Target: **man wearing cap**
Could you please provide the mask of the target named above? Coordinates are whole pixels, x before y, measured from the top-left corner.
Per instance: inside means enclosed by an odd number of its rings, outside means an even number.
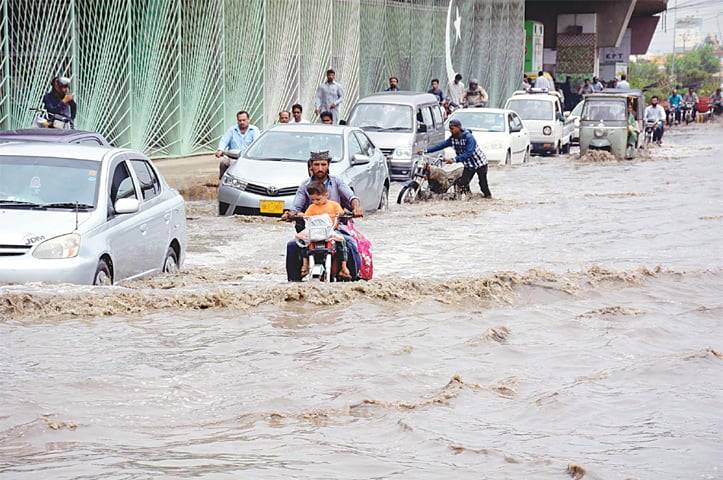
[[[327,188],[329,199],[338,203],[345,209],[351,211],[356,216],[361,217],[364,213],[359,200],[351,189],[338,177],[329,175],[329,166],[331,159],[328,151],[312,152],[308,162],[310,177],[303,181],[299,187],[293,202],[293,210],[284,213],[281,219],[286,219],[306,210],[311,203],[307,188],[312,181],[322,182]],[[302,281],[301,271],[302,267],[301,250],[295,241],[290,241],[287,245],[286,265],[288,281]],[[353,278],[357,278],[357,269],[361,262],[356,242],[353,238],[342,233],[346,241],[350,256],[354,261],[349,261],[349,268]],[[303,225],[297,225],[297,230],[303,229]]]
[[[73,94],[69,92],[70,79],[66,77],[60,77],[55,77],[51,82],[52,89],[42,99],[45,109],[50,113],[63,116],[71,120],[71,125],[76,117],[77,107]]]
[[[462,103],[464,107],[482,107],[486,106],[489,98],[487,93],[478,83],[477,79],[470,79],[468,89],[463,96]]]
[[[428,148],[425,153],[431,153],[442,150],[451,146],[455,149],[456,156],[454,160],[449,160],[448,163],[459,162],[464,164],[464,171],[457,183],[463,191],[469,192],[469,184],[476,173],[479,181],[480,189],[485,198],[491,198],[491,193],[488,186],[487,179],[487,173],[488,163],[486,157],[478,145],[471,132],[462,128],[461,122],[456,119],[449,120],[450,137],[444,141]]]

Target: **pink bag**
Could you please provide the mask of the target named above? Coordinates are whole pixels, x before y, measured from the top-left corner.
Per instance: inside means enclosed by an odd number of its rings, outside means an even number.
[[[361,265],[359,268],[359,278],[363,280],[371,280],[373,276],[373,263],[371,247],[371,242],[362,234],[356,229],[352,221],[349,221],[346,228],[350,236],[356,240],[359,253],[361,257]]]

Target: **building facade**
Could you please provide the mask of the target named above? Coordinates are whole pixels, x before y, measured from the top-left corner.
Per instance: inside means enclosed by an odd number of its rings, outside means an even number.
[[[54,74],[70,76],[78,105],[77,127],[103,133],[116,145],[137,148],[155,156],[185,155],[213,150],[220,135],[233,123],[236,110],[248,110],[254,123],[262,128],[274,123],[278,112],[300,102],[308,119],[313,119],[314,93],[329,67],[334,68],[346,94],[341,113],[343,119],[358,98],[386,87],[388,76],[398,76],[402,90],[427,90],[431,79],[439,77],[443,88],[449,77],[460,71],[465,80],[475,76],[488,91],[493,105],[500,105],[511,92],[519,87],[524,53],[524,0],[203,0],[57,0],[49,3],[32,0],[0,0],[3,15],[0,30],[2,58],[0,62],[0,129],[30,127],[34,115],[30,108],[37,107]]]

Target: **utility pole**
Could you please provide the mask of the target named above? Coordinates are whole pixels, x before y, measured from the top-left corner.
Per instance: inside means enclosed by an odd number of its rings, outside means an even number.
[[[673,50],[671,64],[671,75],[674,88],[677,84],[676,79],[675,65],[676,55],[676,26],[677,8],[678,0],[676,0],[675,5],[673,8]]]

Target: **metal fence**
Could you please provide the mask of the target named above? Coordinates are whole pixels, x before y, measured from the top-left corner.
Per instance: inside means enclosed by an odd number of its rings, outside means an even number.
[[[299,102],[308,117],[312,117],[315,91],[329,65],[334,67],[347,95],[340,113],[345,116],[358,97],[384,88],[390,75],[398,76],[403,89],[426,90],[432,77],[440,78],[443,89],[449,75],[458,70],[466,79],[476,76],[491,95],[491,104],[499,105],[520,83],[524,44],[524,0],[204,0],[1,0],[0,46],[3,55],[0,64],[0,129],[28,127],[33,119],[32,107],[38,107],[53,75],[62,74],[70,77],[78,105],[77,127],[104,133],[115,145],[135,147],[155,156],[177,156],[213,150],[220,135],[234,122],[234,113],[241,108],[250,111],[253,122],[262,128],[273,123],[279,111]]]

